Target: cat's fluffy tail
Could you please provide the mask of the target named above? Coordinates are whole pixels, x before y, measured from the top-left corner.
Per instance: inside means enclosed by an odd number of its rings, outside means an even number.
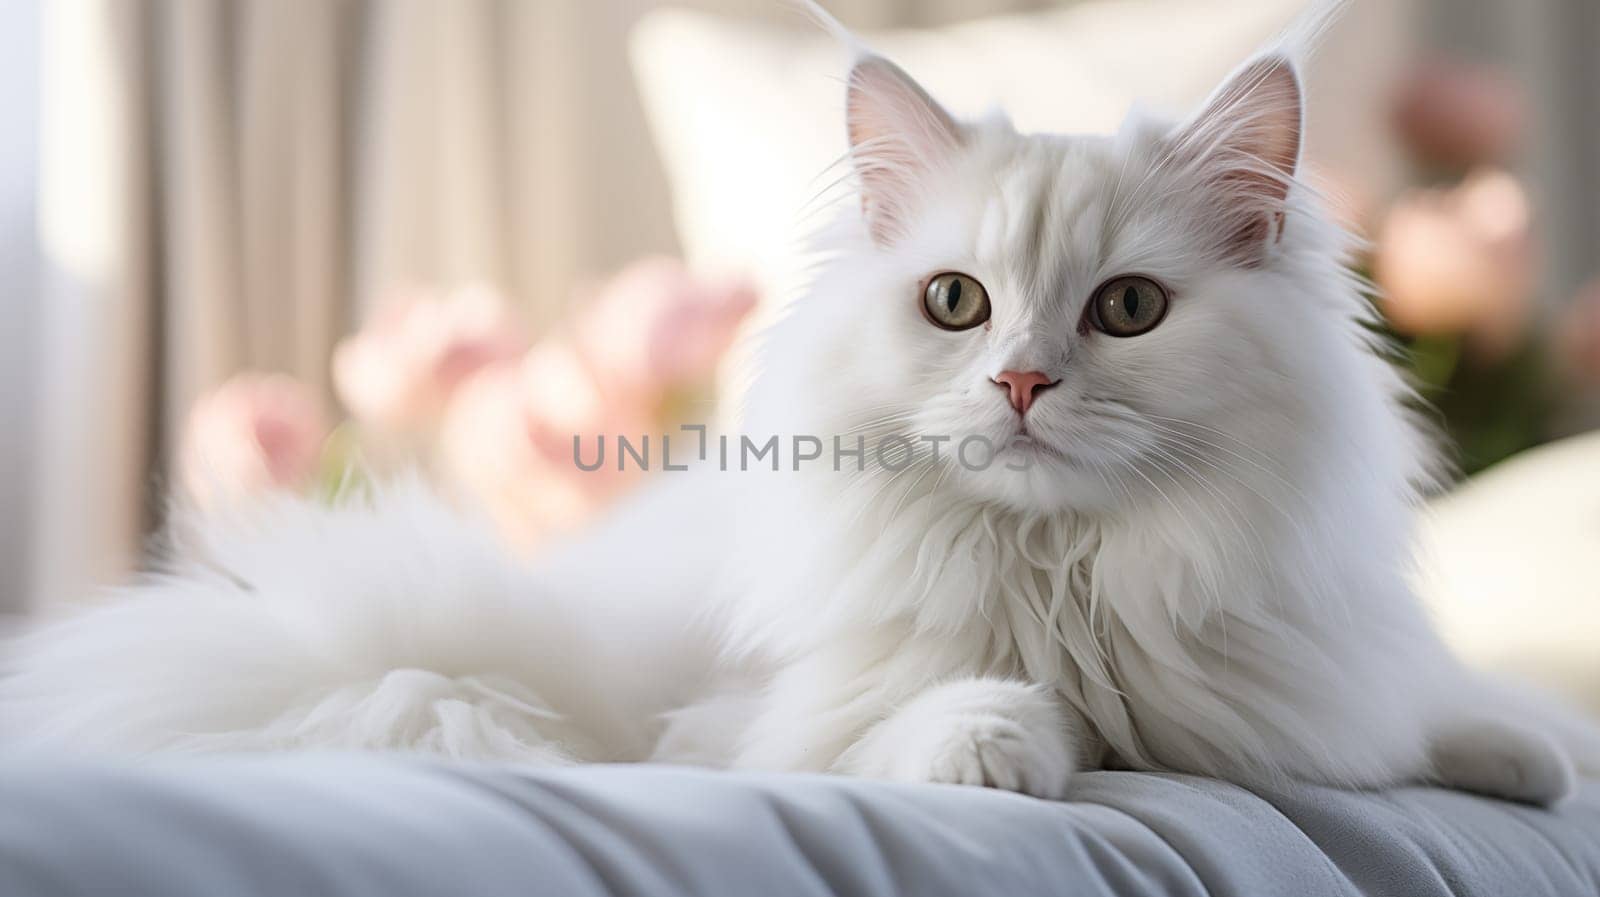
[[[637,723],[652,716],[626,684],[626,672],[639,664],[605,614],[574,612],[584,596],[560,595],[532,569],[508,557],[491,533],[412,483],[388,488],[379,498],[334,508],[285,499],[241,513],[200,519],[185,527],[175,571],[118,592],[91,608],[36,627],[7,647],[0,687],[0,741],[93,751],[247,750],[301,747],[410,749],[452,756],[546,763],[599,759],[630,759],[648,753],[651,734]]]
[[[1473,674],[1465,678],[1467,699],[1434,728],[1429,753],[1434,781],[1453,787],[1543,805],[1557,804],[1576,792],[1580,778],[1600,779],[1600,726],[1547,696],[1506,681]]]

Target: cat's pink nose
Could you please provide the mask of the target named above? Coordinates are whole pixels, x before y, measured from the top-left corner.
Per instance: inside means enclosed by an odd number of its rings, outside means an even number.
[[[1059,382],[1038,371],[1004,371],[993,378],[993,382],[1008,390],[1010,404],[1021,414],[1025,414],[1031,406],[1037,393],[1054,386]]]

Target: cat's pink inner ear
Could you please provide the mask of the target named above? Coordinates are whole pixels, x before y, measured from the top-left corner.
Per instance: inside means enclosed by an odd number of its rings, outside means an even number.
[[[901,69],[882,57],[866,56],[854,65],[848,78],[847,128],[852,160],[860,182],[862,206],[873,239],[886,246],[901,236],[932,171],[945,162],[960,143],[960,128],[951,116]]]
[[[1179,134],[1181,149],[1195,161],[1207,183],[1220,192],[1221,233],[1227,234],[1226,250],[1246,264],[1256,264],[1268,243],[1282,232],[1285,201],[1295,177],[1301,151],[1304,114],[1302,87],[1292,62],[1280,56],[1269,56],[1253,61],[1232,78],[1209,102],[1199,117]]]

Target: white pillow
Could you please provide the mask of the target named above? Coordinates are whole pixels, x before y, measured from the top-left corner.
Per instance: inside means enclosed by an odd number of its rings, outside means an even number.
[[[1475,665],[1508,673],[1558,691],[1596,714],[1600,714],[1600,433],[1591,433],[1528,451],[1468,481],[1455,492],[1435,502],[1420,534],[1422,570],[1418,583],[1446,639]]]
[[[789,30],[681,10],[661,10],[640,21],[632,36],[632,56],[644,104],[669,176],[679,233],[688,261],[699,267],[744,269],[753,273],[770,294],[791,284],[798,241],[818,219],[801,220],[807,204],[845,170],[826,171],[846,150],[843,114],[844,51],[817,28]],[[1073,133],[1113,131],[1137,99],[1161,112],[1184,113],[1199,103],[1229,72],[1296,17],[1305,0],[1115,0],[1078,4],[1064,9],[979,20],[938,30],[905,30],[865,35],[871,46],[898,62],[955,113],[975,118],[1002,106],[1022,130]]]

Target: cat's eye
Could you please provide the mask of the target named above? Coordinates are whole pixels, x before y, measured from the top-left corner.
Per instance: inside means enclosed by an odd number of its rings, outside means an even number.
[[[985,289],[978,281],[968,275],[952,272],[938,274],[930,279],[924,291],[923,306],[925,314],[933,324],[947,330],[958,331],[970,329],[986,322],[991,314],[990,302]]]
[[[1095,293],[1090,306],[1090,319],[1096,328],[1111,336],[1120,337],[1138,336],[1154,328],[1165,316],[1168,305],[1168,294],[1161,285],[1146,277],[1130,275],[1116,278],[1103,284]]]

